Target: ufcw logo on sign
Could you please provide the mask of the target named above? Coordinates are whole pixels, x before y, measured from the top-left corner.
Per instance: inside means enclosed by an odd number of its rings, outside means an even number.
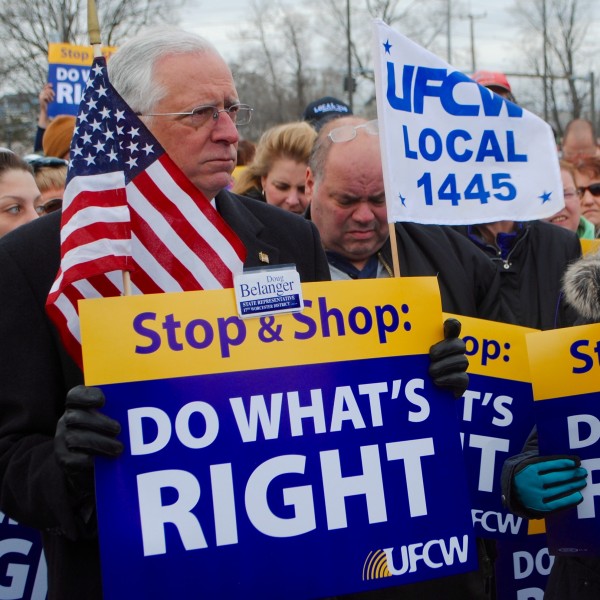
[[[445,565],[450,567],[457,559],[459,563],[466,563],[468,554],[468,535],[463,535],[462,540],[462,545],[457,536],[453,536],[447,541],[443,539],[434,539],[424,543],[420,542],[401,546],[397,553],[393,547],[370,552],[365,561],[363,568],[363,580],[370,580],[416,572],[419,568],[438,569]],[[399,554],[400,564],[399,569],[394,560],[394,554]]]
[[[386,577],[391,577],[392,575],[388,567],[386,550],[378,550],[376,551],[370,552],[365,561],[363,569],[363,580],[369,580],[378,579]]]

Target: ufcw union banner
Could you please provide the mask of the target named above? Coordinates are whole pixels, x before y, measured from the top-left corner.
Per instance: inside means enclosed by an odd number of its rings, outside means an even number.
[[[553,131],[543,120],[476,83],[465,75],[378,20],[374,24],[374,61],[378,115],[389,222],[405,221],[428,224],[468,224],[507,220],[525,221],[552,216],[565,205]]]

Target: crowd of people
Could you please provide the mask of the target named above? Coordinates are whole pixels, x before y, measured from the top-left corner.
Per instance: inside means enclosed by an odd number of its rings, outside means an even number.
[[[260,266],[258,257],[265,244],[278,250],[279,264],[296,263],[303,282],[393,277],[392,253],[397,251],[401,276],[438,276],[443,311],[541,329],[570,326],[583,321],[582,308],[564,298],[563,279],[572,268],[581,268],[581,240],[600,238],[600,149],[592,123],[578,118],[568,125],[558,153],[566,207],[545,221],[506,221],[457,227],[396,223],[394,241],[390,238],[377,121],[359,117],[341,100],[327,96],[310,103],[297,122],[280,124],[264,132],[259,141],[240,140],[235,111],[240,103],[231,72],[215,48],[203,38],[167,27],[126,42],[108,63],[111,82],[195,187],[206,196],[248,249],[246,266]],[[83,386],[82,374],[63,347],[43,308],[60,261],[60,214],[75,118],[65,115],[48,120],[47,108],[54,96],[50,85],[40,92],[40,116],[34,154],[22,158],[7,150],[0,151],[0,325],[3,341],[0,347],[0,510],[24,524],[41,529],[48,561],[49,599],[102,597],[93,485],[93,456],[102,455],[117,459],[123,447],[118,440],[119,425],[101,413],[104,400],[101,390]],[[489,546],[478,544],[480,568],[477,572],[351,596],[358,599],[493,599],[493,570],[482,568],[493,560]],[[523,454],[508,461],[503,483],[511,510],[531,517],[547,514],[532,482],[542,469],[530,469],[538,448],[534,431]],[[432,348],[430,374],[437,385],[449,388],[460,398],[469,383],[459,322],[448,320],[444,338]],[[568,560],[551,580],[548,598],[587,600],[600,597],[600,560],[592,559],[577,570]],[[515,103],[508,78],[499,73],[477,72],[473,79]],[[579,503],[587,473],[575,462],[561,467],[572,470],[568,498],[559,508]],[[575,571],[589,582],[584,595],[574,595],[565,581]],[[192,122],[198,104],[213,111],[199,126]]]

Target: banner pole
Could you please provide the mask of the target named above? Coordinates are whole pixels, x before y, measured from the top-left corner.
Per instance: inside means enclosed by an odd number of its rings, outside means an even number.
[[[89,41],[93,48],[94,58],[99,58],[102,54],[102,49],[99,22],[95,0],[87,0],[88,31]],[[131,295],[131,280],[129,271],[122,271],[123,290],[123,294],[127,296]]]
[[[391,247],[392,257],[393,271],[394,277],[401,277],[399,258],[395,225],[394,223],[388,223],[389,229],[389,234]]]
[[[95,0],[88,0],[87,6],[88,26],[88,33],[90,45],[93,45],[94,57],[98,57],[101,56],[101,41],[99,24],[97,10]]]

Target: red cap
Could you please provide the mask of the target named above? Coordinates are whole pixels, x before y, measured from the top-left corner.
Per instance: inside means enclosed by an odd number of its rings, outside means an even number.
[[[478,70],[470,77],[477,83],[485,87],[498,87],[512,93],[511,87],[506,77],[503,73],[483,70]]]

